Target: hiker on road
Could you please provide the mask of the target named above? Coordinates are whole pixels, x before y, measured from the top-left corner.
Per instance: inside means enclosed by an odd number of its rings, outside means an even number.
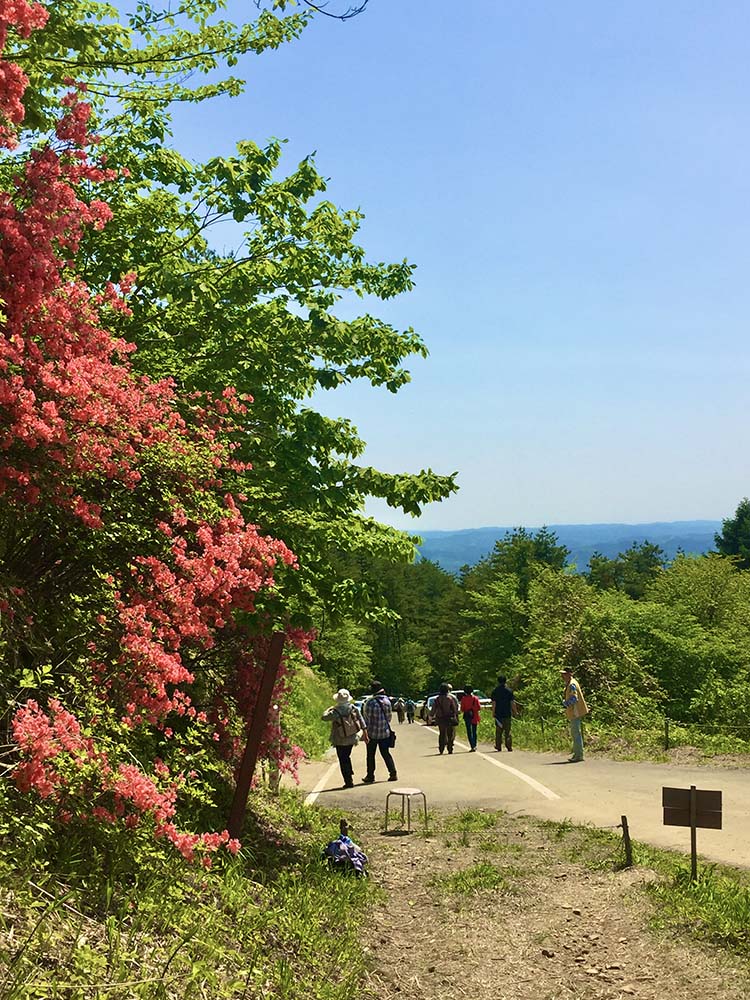
[[[453,754],[455,734],[455,730],[458,724],[458,716],[459,708],[457,698],[450,693],[450,687],[446,682],[440,685],[440,692],[435,699],[432,710],[439,732],[439,741],[438,746],[440,755],[447,748],[449,754]]]
[[[345,788],[353,788],[353,767],[351,761],[352,750],[362,737],[366,743],[368,739],[367,729],[361,714],[352,701],[349,690],[341,688],[334,697],[335,704],[323,713],[322,720],[331,722],[330,740],[336,750]]]
[[[560,671],[565,687],[563,698],[563,704],[567,718],[569,722],[572,741],[572,755],[568,762],[581,762],[584,758],[584,754],[582,730],[582,720],[589,711],[579,685],[568,668]]]
[[[367,773],[362,783],[370,784],[375,781],[376,749],[381,755],[389,773],[388,781],[396,781],[398,778],[395,764],[390,751],[395,744],[395,734],[391,728],[392,709],[390,701],[380,681],[374,681],[371,686],[371,697],[366,700],[363,706],[363,715],[369,738],[367,745]]]
[[[491,694],[493,714],[495,722],[495,750],[501,753],[504,738],[506,750],[512,753],[512,745],[511,722],[516,710],[514,693],[507,685],[505,676],[499,675],[497,686]]]
[[[474,694],[472,686],[466,686],[460,701],[460,711],[462,712],[467,732],[467,737],[470,747],[470,752],[476,752],[477,744],[477,726],[480,720],[480,703],[478,697]]]
[[[406,713],[408,724],[414,724],[415,712],[416,706],[414,701],[410,697],[406,703]]]
[[[405,703],[403,699],[399,697],[395,703],[394,707],[399,721],[399,724],[403,724],[405,719],[406,709]]]

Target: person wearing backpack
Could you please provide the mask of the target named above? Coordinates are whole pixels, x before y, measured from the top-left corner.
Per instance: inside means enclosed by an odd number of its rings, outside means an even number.
[[[322,719],[331,722],[330,742],[336,749],[345,789],[354,787],[353,770],[351,759],[352,750],[361,738],[366,742],[368,741],[367,729],[361,714],[353,703],[349,690],[341,688],[334,697],[335,705],[323,712]]]
[[[438,752],[442,755],[447,747],[448,754],[452,754],[454,749],[455,730],[458,725],[459,704],[456,696],[451,693],[451,686],[444,682],[440,687],[440,692],[433,704],[433,712],[439,732]]]
[[[470,752],[476,752],[477,746],[477,726],[480,720],[480,702],[478,697],[474,694],[472,686],[465,686],[463,694],[460,701],[460,707],[466,727],[467,735],[470,746]]]

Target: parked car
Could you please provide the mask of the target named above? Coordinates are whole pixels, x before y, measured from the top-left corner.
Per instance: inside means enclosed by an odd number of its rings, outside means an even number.
[[[418,716],[423,719],[427,725],[434,725],[433,707],[434,702],[438,695],[437,693],[426,696],[423,701],[418,703]],[[487,697],[482,690],[476,689],[472,692],[479,698],[480,708],[491,708],[492,702],[491,698]],[[463,689],[458,689],[450,692],[460,701],[464,693]]]
[[[484,694],[484,692],[479,689],[473,689],[472,693],[478,697],[480,704],[480,706],[484,708],[491,707],[492,701],[489,697]],[[460,700],[464,693],[463,689],[453,690],[453,694]]]

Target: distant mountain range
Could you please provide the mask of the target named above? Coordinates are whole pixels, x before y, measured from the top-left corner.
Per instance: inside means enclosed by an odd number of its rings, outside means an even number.
[[[722,529],[721,521],[698,520],[694,521],[660,522],[633,524],[606,523],[602,524],[547,525],[561,543],[570,550],[569,563],[574,564],[580,572],[586,572],[591,554],[597,552],[612,559],[632,545],[646,541],[660,546],[671,560],[679,550],[692,554],[701,554],[714,549],[714,535]],[[450,531],[422,531],[423,544],[419,550],[423,557],[440,564],[445,571],[456,572],[464,565],[472,565],[491,552],[496,541],[513,529],[504,527],[485,527]]]

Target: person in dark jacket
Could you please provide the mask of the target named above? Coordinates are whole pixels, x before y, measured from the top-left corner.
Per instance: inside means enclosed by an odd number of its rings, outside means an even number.
[[[367,730],[362,716],[352,701],[349,690],[341,688],[334,697],[335,705],[323,712],[322,719],[331,722],[330,740],[336,750],[345,788],[353,788],[353,768],[351,760],[352,749],[362,737],[367,743],[368,737]]]
[[[449,754],[453,754],[455,734],[455,730],[458,724],[458,714],[459,710],[457,698],[450,693],[450,686],[445,683],[440,686],[440,692],[435,699],[432,710],[438,728],[439,736],[438,748],[441,755],[446,748]]]
[[[515,698],[513,692],[507,685],[505,676],[499,675],[497,686],[491,694],[493,714],[495,721],[495,749],[501,753],[504,736],[506,751],[512,752],[511,720],[515,712]]]

